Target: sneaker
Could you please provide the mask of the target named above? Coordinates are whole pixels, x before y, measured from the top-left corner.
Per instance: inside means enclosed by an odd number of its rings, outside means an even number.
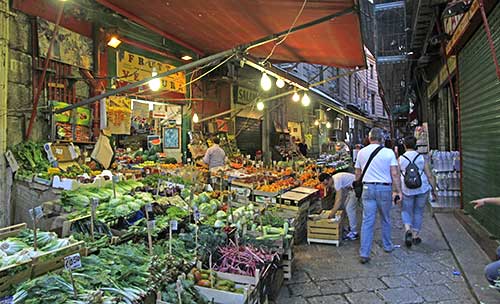
[[[365,264],[369,262],[370,260],[370,258],[368,257],[360,257],[359,261],[360,261],[361,264]]]
[[[419,237],[415,237],[417,238],[413,238],[413,244],[418,245],[422,242],[421,238]]]
[[[413,239],[411,230],[408,230],[405,234],[405,243],[408,248],[410,248],[412,245],[412,239]]]
[[[344,236],[343,240],[351,240],[349,241],[357,240],[359,238],[359,234],[355,232],[351,232],[353,231],[350,232],[346,235]]]

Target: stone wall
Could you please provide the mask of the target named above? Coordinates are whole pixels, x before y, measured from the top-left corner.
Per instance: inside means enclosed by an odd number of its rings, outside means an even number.
[[[29,16],[19,11],[14,11],[16,16],[10,19],[10,39],[9,43],[10,55],[8,93],[8,146],[11,146],[22,141],[28,125],[31,112],[33,99],[31,41],[31,24]],[[36,141],[45,141],[50,130],[46,115],[42,112],[47,106],[47,101],[42,97],[40,100],[37,119],[32,131],[32,139]]]

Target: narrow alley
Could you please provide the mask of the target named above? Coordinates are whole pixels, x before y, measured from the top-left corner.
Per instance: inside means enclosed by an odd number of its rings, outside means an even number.
[[[392,210],[393,231],[392,233],[393,243],[402,245],[391,253],[384,252],[380,239],[380,226],[375,233],[372,260],[366,265],[359,264],[359,241],[343,242],[340,247],[320,244],[300,245],[294,249],[296,253],[293,277],[281,291],[277,304],[307,303],[312,304],[329,303],[348,304],[380,304],[384,303],[399,304],[419,303],[448,304],[474,304],[478,302],[469,289],[452,252],[434,218],[431,217],[430,212],[426,212],[422,234],[423,242],[417,246],[413,245],[410,249],[406,248],[403,241],[403,229],[400,214],[397,207]],[[484,288],[489,288],[485,282]]]

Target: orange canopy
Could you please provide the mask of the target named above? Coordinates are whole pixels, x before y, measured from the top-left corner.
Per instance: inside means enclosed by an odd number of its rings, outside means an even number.
[[[100,3],[140,23],[145,23],[170,36],[176,41],[206,55],[230,49],[282,31],[289,29],[303,4],[302,0],[155,0],[142,1],[96,0]],[[293,62],[303,62],[348,68],[365,66],[365,60],[358,12],[352,12],[289,35],[285,42],[278,46],[271,57],[272,61]],[[354,7],[354,0],[335,0],[317,1],[309,0],[298,20],[296,26]],[[271,42],[250,50],[251,55],[261,58],[268,56],[275,42]]]

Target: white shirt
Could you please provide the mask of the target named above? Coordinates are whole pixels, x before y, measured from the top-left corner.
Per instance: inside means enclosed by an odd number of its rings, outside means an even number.
[[[419,169],[422,183],[421,187],[415,189],[411,189],[407,188],[404,182],[404,176],[406,168],[410,163],[407,159],[403,157],[399,157],[399,161],[401,173],[401,177],[402,191],[404,194],[408,196],[422,194],[428,192],[431,188],[430,184],[424,171],[425,165],[425,155],[419,155],[414,162]],[[402,154],[412,161],[417,156],[418,152],[414,151],[408,151]]]
[[[366,172],[362,181],[365,183],[392,183],[391,166],[398,166],[398,162],[394,153],[391,149],[386,148],[382,148],[373,159],[367,171]],[[371,144],[366,147],[360,150],[357,157],[355,168],[363,170],[370,157],[371,153],[375,150],[381,145],[378,144]]]
[[[351,173],[347,173],[343,172],[342,173],[338,173],[333,175],[332,177],[334,182],[334,187],[336,191],[338,191],[344,188],[348,187],[352,187],[352,185],[355,179],[355,175]]]

